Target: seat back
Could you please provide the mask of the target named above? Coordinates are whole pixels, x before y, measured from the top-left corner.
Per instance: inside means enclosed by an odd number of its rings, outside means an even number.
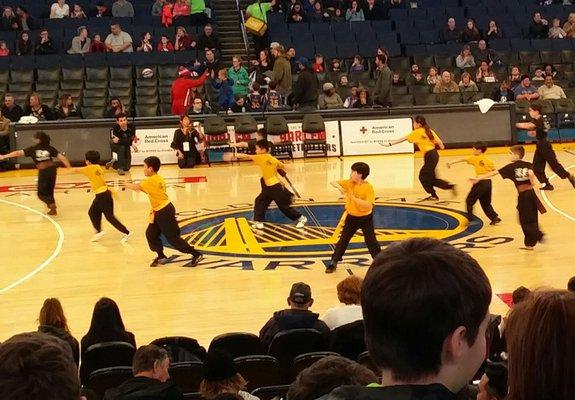
[[[237,371],[248,382],[247,390],[250,391],[260,387],[267,386],[277,385],[282,383],[282,378],[280,365],[277,359],[271,356],[265,355],[250,355],[235,358],[234,360]]]
[[[268,135],[277,135],[277,136],[289,133],[289,129],[288,126],[287,121],[284,116],[278,115],[271,115],[267,117],[265,124],[265,128]]]
[[[251,392],[252,395],[255,396],[261,400],[270,400],[274,399],[277,400],[283,400],[287,398],[287,393],[291,385],[276,385],[274,386],[262,387],[258,388]]]
[[[126,381],[133,377],[132,367],[122,366],[120,367],[113,367],[100,369],[95,371],[90,374],[86,387],[91,390],[101,399],[104,397],[106,390],[118,387],[119,386]]]
[[[281,366],[286,372],[291,365],[293,360],[299,355],[313,352],[326,350],[326,344],[323,336],[316,329],[295,329],[291,330],[282,331],[275,335],[269,347],[268,354],[278,359]]]
[[[312,113],[314,114],[305,114],[303,120],[302,126],[302,130],[304,134],[311,133],[318,133],[325,132],[325,122],[322,116],[319,114]]]
[[[254,134],[257,130],[257,123],[254,117],[250,115],[240,115],[235,118],[234,125],[236,134]]]
[[[327,351],[322,351],[318,352],[306,353],[296,357],[293,361],[290,373],[291,379],[295,380],[298,375],[301,372],[323,358],[330,356],[337,356],[335,357],[341,356],[336,353]]]
[[[365,339],[365,333],[363,321],[359,320],[348,324],[343,325],[335,329],[331,332],[329,346],[329,350],[337,353],[351,360],[357,360],[360,354],[361,354],[367,350]]]
[[[180,390],[185,393],[198,392],[200,384],[203,379],[203,363],[196,361],[194,362],[184,362],[171,364],[170,369],[169,367],[170,380],[175,383]]]
[[[167,337],[156,339],[151,343],[163,348],[167,351],[171,361],[174,363],[187,362],[203,362],[206,356],[206,351],[204,347],[200,346],[197,340],[187,337],[176,336],[172,337]]]
[[[86,384],[91,373],[102,368],[121,366],[131,367],[136,348],[130,344],[125,342],[106,342],[92,345],[86,351],[82,359],[80,367],[80,379],[82,384]]]
[[[212,340],[209,346],[209,350],[218,349],[226,351],[234,358],[253,355],[265,355],[267,352],[264,346],[258,336],[251,333],[235,332],[233,333],[228,333],[219,335]]]

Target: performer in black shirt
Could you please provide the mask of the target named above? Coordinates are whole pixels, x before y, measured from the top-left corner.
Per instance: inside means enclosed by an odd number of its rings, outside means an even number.
[[[112,160],[105,164],[107,169],[113,166],[117,171],[119,175],[124,175],[126,171],[129,171],[131,167],[131,148],[133,148],[136,153],[138,151],[137,147],[132,143],[136,137],[136,128],[133,124],[128,123],[127,116],[124,112],[116,115],[117,123],[112,128],[110,133],[111,141],[111,148],[113,155]],[[115,152],[116,157],[113,156]]]
[[[553,190],[554,188],[549,182],[545,172],[546,163],[548,163],[552,170],[562,179],[568,179],[575,189],[575,177],[566,170],[558,161],[551,144],[547,139],[548,133],[550,127],[548,122],[544,120],[541,112],[542,108],[540,104],[531,104],[529,110],[531,121],[527,122],[521,122],[516,124],[516,128],[527,130],[530,137],[536,137],[537,141],[536,149],[533,160],[533,170],[537,178],[541,184],[540,190]]]
[[[192,122],[189,116],[183,114],[180,118],[180,128],[175,131],[171,147],[172,149],[176,150],[178,161],[178,166],[181,168],[192,168],[197,164],[201,162],[201,157],[196,146],[197,145],[203,142],[203,135],[196,129],[192,126]]]
[[[45,132],[39,131],[34,136],[35,145],[22,150],[17,150],[5,155],[0,155],[0,160],[18,157],[31,157],[39,171],[38,174],[38,184],[37,193],[40,200],[47,204],[49,210],[47,215],[57,215],[57,211],[54,196],[54,190],[56,182],[57,170],[57,165],[52,158],[56,158],[68,168],[72,168],[67,158],[56,149],[50,145],[50,138]]]
[[[532,164],[522,160],[525,154],[525,149],[521,146],[512,146],[510,149],[512,158],[512,162],[502,168],[471,179],[474,184],[482,180],[488,179],[499,174],[505,179],[510,179],[515,185],[518,192],[518,199],[517,208],[519,216],[519,220],[524,234],[524,246],[522,249],[529,250],[533,250],[536,244],[543,241],[544,234],[540,231],[538,223],[538,211],[545,214],[546,210],[533,189],[536,183],[535,175],[532,169]]]

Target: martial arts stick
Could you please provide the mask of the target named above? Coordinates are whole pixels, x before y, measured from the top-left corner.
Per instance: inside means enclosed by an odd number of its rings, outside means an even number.
[[[575,152],[571,150],[567,149],[565,149],[565,153],[566,152],[572,155],[575,155]]]

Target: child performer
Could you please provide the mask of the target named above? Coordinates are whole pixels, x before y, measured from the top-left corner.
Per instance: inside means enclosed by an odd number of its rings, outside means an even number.
[[[510,147],[512,162],[502,168],[471,179],[474,184],[482,180],[488,179],[499,174],[505,179],[510,179],[515,185],[518,192],[518,199],[517,208],[519,216],[519,220],[524,234],[524,246],[520,249],[529,250],[533,250],[536,244],[543,241],[544,234],[540,231],[538,223],[538,211],[545,214],[546,210],[538,198],[534,190],[537,182],[532,168],[532,164],[522,160],[525,154],[524,148],[519,145]]]
[[[144,174],[148,178],[138,184],[130,183],[125,184],[127,188],[137,191],[142,191],[148,195],[151,205],[150,219],[148,227],[146,231],[146,236],[150,249],[157,253],[157,257],[151,262],[150,267],[156,267],[167,263],[167,258],[163,251],[163,246],[161,237],[162,233],[174,248],[183,253],[192,255],[191,262],[184,266],[191,267],[195,267],[202,261],[203,255],[192,246],[180,237],[181,232],[176,217],[176,210],[167,195],[165,181],[158,173],[161,163],[158,157],[151,156],[144,159]]]
[[[445,190],[451,189],[455,196],[455,185],[436,177],[435,169],[439,161],[439,155],[436,149],[437,145],[440,149],[444,149],[444,144],[438,136],[430,127],[423,116],[419,115],[414,118],[413,125],[413,131],[405,137],[400,139],[392,140],[383,145],[390,146],[407,141],[411,143],[415,143],[424,155],[424,164],[419,173],[419,179],[425,191],[431,195],[423,200],[439,200],[439,199],[434,187],[438,187]]]
[[[485,214],[491,221],[491,225],[497,225],[501,220],[493,208],[491,203],[492,195],[492,181],[489,179],[485,179],[474,184],[466,198],[466,202],[468,217],[469,221],[474,217],[473,212],[474,204],[479,200],[481,206]],[[494,163],[485,155],[488,146],[483,142],[476,142],[473,146],[473,155],[464,159],[457,160],[446,164],[449,169],[452,165],[464,162],[474,166],[475,170],[476,176],[480,176],[489,172],[495,171]]]
[[[544,120],[541,112],[542,108],[540,104],[531,104],[529,110],[531,121],[516,123],[516,128],[528,130],[528,134],[537,138],[536,150],[533,159],[533,170],[538,180],[541,184],[540,190],[553,190],[554,188],[549,182],[545,172],[546,163],[548,163],[552,170],[562,179],[568,179],[575,188],[575,177],[566,170],[558,161],[551,144],[547,139],[548,135],[549,126]]]
[[[42,131],[34,133],[34,141],[35,145],[22,150],[17,150],[4,155],[0,155],[0,160],[18,157],[31,157],[35,164],[38,170],[38,179],[37,194],[39,199],[48,205],[48,215],[57,215],[57,209],[54,197],[54,191],[57,175],[57,166],[53,159],[56,158],[69,169],[71,166],[67,158],[56,149],[50,145],[51,137]]]
[[[370,169],[368,164],[361,162],[356,162],[351,167],[350,179],[331,182],[331,185],[339,189],[341,193],[345,195],[346,202],[345,207],[346,216],[343,229],[332,256],[331,261],[326,268],[325,273],[332,273],[336,270],[337,264],[342,258],[352,237],[358,229],[362,230],[365,242],[373,259],[379,253],[381,249],[375,235],[372,214],[375,197],[373,186],[365,180],[369,175]]]
[[[91,190],[96,195],[88,212],[91,222],[97,233],[91,239],[92,243],[100,240],[105,233],[102,229],[101,224],[103,214],[110,224],[123,234],[120,243],[125,244],[132,233],[114,216],[114,203],[112,194],[108,187],[104,178],[104,172],[102,168],[99,164],[100,160],[100,152],[91,150],[85,154],[85,167],[72,169],[76,172],[87,176],[91,185]]]
[[[256,197],[254,205],[254,218],[255,222],[254,227],[259,230],[264,228],[265,215],[268,208],[272,201],[274,201],[282,213],[291,220],[297,221],[296,228],[303,228],[308,219],[295,209],[291,207],[292,193],[283,186],[279,179],[278,174],[285,176],[285,165],[278,160],[269,153],[269,143],[264,139],[255,142],[255,155],[245,154],[237,154],[229,153],[224,155],[223,159],[226,161],[232,161],[235,159],[246,159],[251,160],[260,167],[262,175],[261,181],[262,190],[260,194]]]

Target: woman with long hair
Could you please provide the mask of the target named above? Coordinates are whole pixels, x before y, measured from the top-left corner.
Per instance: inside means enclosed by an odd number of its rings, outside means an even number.
[[[179,128],[174,133],[173,140],[170,147],[176,151],[177,158],[179,168],[192,168],[202,160],[196,146],[197,145],[203,142],[203,135],[193,126],[191,118],[187,115],[181,115],[180,118]]]
[[[76,106],[73,102],[72,96],[69,94],[62,94],[59,100],[59,102],[56,106],[54,110],[55,114],[57,115],[57,119],[61,120],[71,118],[81,118],[80,113]]]
[[[126,331],[118,306],[115,301],[107,297],[103,297],[95,304],[89,329],[85,336],[81,339],[81,354],[83,356],[88,348],[95,344],[116,341],[125,342],[131,344],[136,348],[135,338],[132,332]]]
[[[39,314],[38,321],[39,324],[38,331],[57,337],[69,344],[77,366],[79,363],[79,342],[71,335],[67,320],[60,302],[57,298],[47,298],[44,302]]]
[[[57,208],[55,203],[54,192],[57,174],[57,164],[52,160],[56,158],[68,168],[71,168],[70,163],[66,157],[55,148],[50,145],[51,138],[44,131],[39,131],[34,134],[34,145],[22,150],[16,150],[4,155],[0,155],[0,160],[25,156],[32,158],[38,170],[37,194],[39,199],[47,205],[49,210],[47,215],[57,215]]]
[[[33,55],[34,51],[35,45],[31,39],[29,31],[23,31],[19,33],[19,37],[17,41],[17,45],[16,50],[17,55]]]
[[[436,187],[446,190],[451,190],[455,193],[455,185],[446,181],[440,179],[436,177],[435,169],[439,161],[439,155],[436,146],[443,150],[445,147],[438,135],[431,128],[423,116],[417,115],[413,121],[413,131],[403,138],[397,139],[384,143],[384,145],[389,146],[395,145],[405,141],[416,144],[420,150],[424,153],[424,164],[419,173],[419,179],[424,189],[430,196],[423,200],[440,200],[435,190]]]

